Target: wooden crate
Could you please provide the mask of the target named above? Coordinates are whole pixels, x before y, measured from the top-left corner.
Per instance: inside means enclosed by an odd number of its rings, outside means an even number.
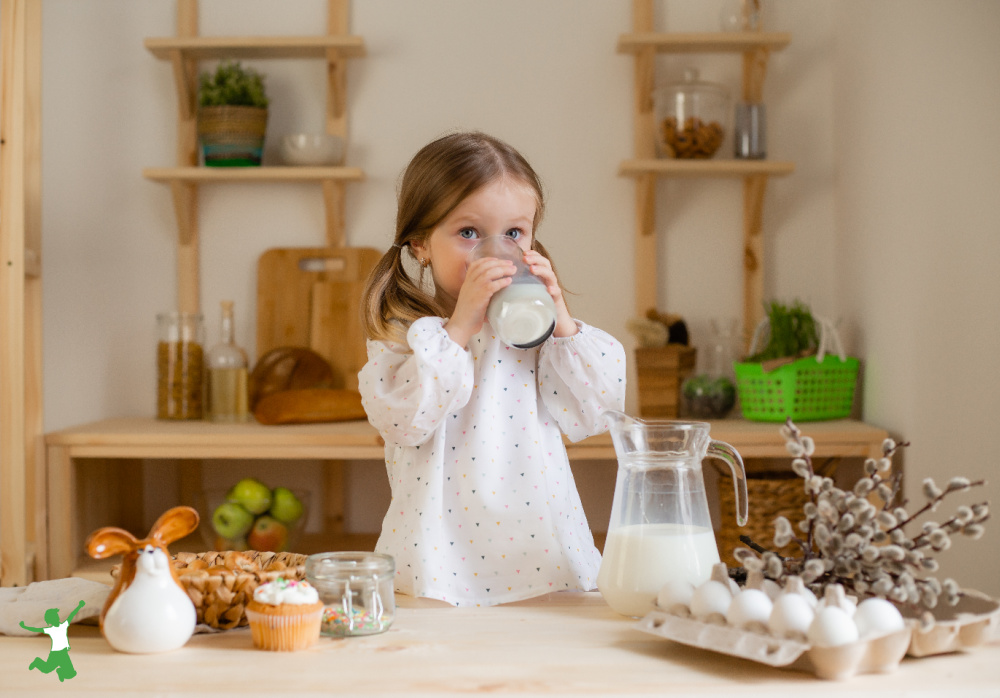
[[[684,380],[694,372],[696,361],[696,348],[675,344],[660,347],[640,348],[635,349],[635,355],[639,394],[639,415],[644,418],[678,418],[680,407],[680,387]]]

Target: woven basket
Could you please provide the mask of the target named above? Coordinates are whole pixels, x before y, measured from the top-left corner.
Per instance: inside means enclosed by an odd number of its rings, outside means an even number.
[[[200,108],[198,114],[198,133],[206,166],[257,166],[261,164],[268,114],[268,110],[264,108],[245,106],[215,106]]]
[[[205,624],[216,629],[228,629],[249,625],[244,610],[252,598],[254,590],[261,584],[272,581],[280,576],[288,579],[305,580],[305,554],[248,551],[244,552],[230,551],[218,552],[212,551],[200,553],[179,553],[173,556],[173,564],[185,590],[195,606],[198,624]],[[112,576],[117,579],[121,565],[112,568]]]
[[[741,409],[745,419],[754,421],[783,422],[789,418],[796,422],[828,420],[848,417],[851,413],[859,368],[859,359],[846,356],[835,328],[828,321],[815,317],[820,329],[820,344],[817,355],[798,359],[767,372],[761,363],[739,362],[734,364]],[[766,318],[756,328],[748,353],[754,354],[769,324]]]
[[[747,484],[749,512],[747,526],[738,527],[733,513],[735,509],[735,494],[726,470],[724,475],[719,480],[719,500],[721,515],[721,526],[715,532],[721,560],[730,566],[740,566],[733,556],[733,550],[738,547],[747,547],[739,541],[741,535],[749,536],[756,544],[785,556],[799,553],[799,547],[793,543],[779,549],[774,549],[774,519],[784,515],[795,528],[804,517],[803,507],[809,498],[805,491],[803,479],[790,472],[763,473],[747,476]]]

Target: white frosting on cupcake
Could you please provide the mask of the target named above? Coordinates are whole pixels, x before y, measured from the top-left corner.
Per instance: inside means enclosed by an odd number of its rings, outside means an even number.
[[[287,580],[280,576],[274,581],[260,585],[254,591],[253,597],[256,602],[271,605],[279,605],[284,604],[299,605],[316,604],[319,599],[317,590],[306,581]]]

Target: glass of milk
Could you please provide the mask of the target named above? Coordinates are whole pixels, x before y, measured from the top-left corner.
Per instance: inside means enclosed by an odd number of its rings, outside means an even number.
[[[729,444],[709,439],[709,423],[637,419],[616,411],[610,411],[608,417],[619,466],[611,514],[597,586],[610,607],[626,616],[641,617],[654,608],[657,595],[666,582],[684,580],[696,587],[710,578],[712,566],[720,561],[710,516],[702,471],[702,460],[706,457],[720,458],[731,468],[736,491],[737,523],[744,526],[747,518],[747,498],[744,466],[740,455]]]
[[[509,346],[521,349],[532,348],[544,342],[553,332],[556,322],[556,310],[555,305],[543,282],[532,274],[523,260],[523,251],[512,238],[505,236],[490,236],[485,238],[470,251],[469,260],[487,257],[506,259],[514,262],[516,269],[512,283],[495,294],[491,300],[487,312],[487,319],[501,340]]]

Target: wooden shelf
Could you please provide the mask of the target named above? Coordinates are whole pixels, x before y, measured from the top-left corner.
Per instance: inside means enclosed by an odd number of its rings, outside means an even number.
[[[662,158],[658,159],[633,159],[623,161],[619,167],[619,176],[635,176],[652,175],[668,177],[742,177],[758,175],[781,176],[790,174],[796,169],[793,162],[762,160],[695,160]]]
[[[365,176],[361,168],[351,167],[279,167],[275,166],[255,167],[193,167],[182,167],[145,168],[142,175],[148,179],[164,183],[179,182],[197,183],[220,182],[291,182],[344,181],[362,181]]]
[[[224,459],[367,459],[383,461],[384,457],[384,442],[376,430],[365,420],[331,423],[267,426],[254,422],[243,424],[227,424],[204,421],[167,421],[144,416],[108,419],[46,434],[46,446],[65,450],[67,458]],[[609,434],[604,434],[575,443],[564,440],[571,458],[582,459],[615,458]]]
[[[324,36],[233,37],[207,36],[148,38],[144,41],[145,47],[158,59],[171,60],[178,54],[187,59],[198,60],[225,59],[253,59],[326,58],[332,53],[345,58],[365,57],[366,51],[363,38],[359,36]]]
[[[673,33],[640,32],[620,35],[616,49],[619,53],[638,54],[645,50],[651,49],[658,53],[741,53],[762,49],[779,50],[785,48],[791,41],[791,33],[757,32],[710,33]]]
[[[794,163],[763,160],[679,160],[656,157],[657,127],[652,95],[656,84],[657,54],[698,54],[721,53],[735,54],[742,59],[741,101],[761,103],[763,83],[770,54],[789,45],[792,34],[783,32],[753,32],[667,33],[655,31],[655,14],[652,0],[633,0],[632,32],[619,35],[616,51],[634,58],[633,159],[622,161],[618,175],[634,178],[636,185],[636,219],[634,275],[635,283],[635,313],[641,317],[658,306],[659,273],[657,267],[659,257],[656,223],[657,205],[656,181],[663,177],[737,177],[743,179],[743,325],[745,346],[763,313],[763,282],[765,265],[762,226],[763,202],[769,177],[788,175],[794,171]]]

